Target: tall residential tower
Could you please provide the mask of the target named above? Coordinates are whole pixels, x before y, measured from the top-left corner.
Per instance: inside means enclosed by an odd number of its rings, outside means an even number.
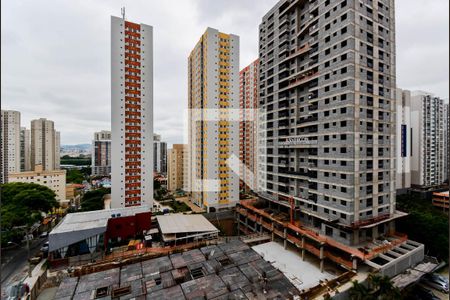
[[[112,208],[135,206],[146,204],[151,207],[153,200],[153,28],[149,25],[133,23],[121,18],[111,16],[111,88],[112,112],[111,116],[112,124],[112,170],[111,174],[112,186]]]
[[[365,1],[348,0],[332,1],[297,1],[281,0],[263,18],[259,29],[260,89],[260,106],[262,110],[259,138],[259,185],[261,198],[276,204],[285,209],[295,208],[294,219],[322,234],[347,245],[358,245],[383,235],[394,234],[394,220],[398,215],[395,209],[395,112],[396,106],[395,47],[395,17],[393,0]]]
[[[94,133],[94,138],[92,146],[92,175],[97,176],[109,176],[111,173],[111,131],[102,130],[102,131]]]
[[[4,183],[8,182],[8,174],[11,173],[19,172],[21,167],[20,138],[20,112],[11,110],[1,110],[1,123],[0,146],[0,153],[1,157],[0,166],[0,183]]]
[[[153,167],[154,172],[165,175],[167,174],[167,143],[163,141],[161,141],[161,135],[155,134],[154,135],[154,139],[153,143],[154,149],[153,148],[154,154],[154,169]]]
[[[188,59],[189,119],[189,186],[191,194],[191,201],[200,207],[205,208],[208,212],[216,210],[226,209],[235,205],[239,199],[239,167],[232,169],[228,159],[234,159],[239,166],[239,122],[238,117],[233,122],[232,118],[239,115],[239,37],[235,35],[222,33],[215,29],[208,28],[191,52]]]
[[[60,170],[60,133],[55,130],[54,122],[45,118],[36,119],[31,121],[31,168],[33,171],[36,165],[41,165],[43,170]]]
[[[420,91],[412,92],[411,105],[412,148],[411,175],[411,184],[416,186],[425,188],[442,184],[447,178],[445,163],[445,157],[448,151],[447,143],[444,138],[445,135],[444,100],[429,93]]]
[[[256,192],[257,188],[257,128],[258,124],[257,119],[259,103],[258,99],[259,67],[259,63],[258,59],[249,65],[241,70],[239,75],[240,95],[240,119],[239,136],[240,150],[239,148],[240,160],[244,165],[240,168],[240,187],[246,191],[251,190]]]

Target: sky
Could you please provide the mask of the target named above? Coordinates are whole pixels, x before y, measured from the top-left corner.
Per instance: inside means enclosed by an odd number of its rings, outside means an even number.
[[[154,32],[154,129],[170,145],[174,143],[183,143],[184,121],[184,110],[187,106],[187,56],[208,26],[240,36],[240,68],[244,67],[258,57],[258,26],[263,16],[277,1],[273,0],[153,0],[118,1],[112,0],[80,1],[66,0],[3,0],[1,4],[1,108],[21,111],[22,126],[30,127],[30,120],[43,117],[54,121],[56,129],[61,132],[61,144],[91,143],[94,131],[110,130],[111,106],[110,101],[110,15],[120,16],[121,7],[126,6],[126,17],[129,21],[152,25]],[[413,90],[425,90],[448,100],[449,94],[449,0],[396,0],[397,78],[397,87]]]

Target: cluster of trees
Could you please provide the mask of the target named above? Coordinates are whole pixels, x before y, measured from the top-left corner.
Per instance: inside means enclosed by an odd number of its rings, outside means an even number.
[[[449,221],[448,216],[432,205],[431,200],[423,199],[421,197],[414,195],[399,195],[397,198],[397,209],[408,213],[408,216],[399,219],[396,224],[398,232],[399,231],[407,234],[409,238],[418,242],[425,244],[427,254],[431,256],[435,256],[440,259],[448,261],[449,253]]]
[[[9,183],[1,185],[1,194],[2,204],[0,209],[1,211],[1,223],[2,231],[1,240],[3,245],[10,241],[19,242],[24,233],[13,229],[14,227],[23,226],[30,226],[35,223],[42,220],[42,213],[46,213],[54,207],[59,207],[59,203],[57,202],[55,193],[50,189],[48,187],[37,184],[16,182],[17,183]]]
[[[67,169],[66,172],[66,183],[75,183],[80,184],[84,181],[82,180],[87,180],[91,174],[91,167],[84,167],[79,170],[77,169]]]
[[[104,198],[103,200],[104,195],[112,193],[110,188],[101,188],[90,191],[86,192],[83,196],[80,202],[80,207],[81,205],[80,211],[85,211],[102,210],[104,207]]]
[[[81,155],[77,157],[71,157],[67,155],[65,155],[60,158],[60,163],[63,164],[70,165],[83,166],[87,166],[91,165],[91,157],[87,157],[83,155]]]
[[[380,299],[387,300],[393,300],[402,299],[402,296],[398,288],[394,287],[389,277],[385,276],[380,276],[371,274],[368,278],[366,285],[360,283],[356,281],[353,281],[353,285],[349,291],[349,295],[351,300],[376,300]]]

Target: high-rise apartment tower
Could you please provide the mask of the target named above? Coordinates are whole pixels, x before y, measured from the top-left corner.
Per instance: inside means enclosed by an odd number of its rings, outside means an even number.
[[[393,0],[365,1],[346,0],[334,1],[297,1],[281,0],[263,18],[259,31],[260,91],[261,125],[259,135],[259,182],[262,198],[277,204],[288,211],[291,207],[295,208],[294,219],[318,232],[344,244],[357,245],[380,236],[394,233],[395,225],[393,219],[399,215],[395,209],[395,112],[396,106],[395,47],[395,17]],[[293,205],[288,201],[292,195]]]
[[[112,200],[111,204],[112,208],[143,205],[144,204],[151,206],[153,201],[153,28],[148,25],[129,22],[124,19],[112,16],[111,21],[111,86],[112,112],[111,116],[112,124],[112,170],[111,174],[112,188]]]
[[[111,173],[111,131],[106,131],[105,130],[98,132],[94,133],[94,139],[92,143],[92,175],[97,176],[109,176]]]
[[[45,118],[36,119],[31,121],[31,168],[33,171],[36,165],[41,165],[43,170],[60,170],[60,133],[55,130],[54,122]]]
[[[406,90],[397,89],[396,109],[396,187],[397,193],[405,193],[411,186],[411,167],[412,145],[411,111],[411,91]]]
[[[425,188],[442,184],[447,178],[447,174],[444,174],[445,170],[445,157],[448,151],[448,147],[444,137],[445,133],[444,100],[429,93],[420,91],[412,92],[411,101],[411,106],[412,148],[411,175],[411,184],[416,186]]]
[[[240,160],[244,165],[240,168],[240,187],[247,191],[252,190],[256,192],[257,188],[257,140],[258,114],[257,110],[259,106],[258,96],[259,68],[259,62],[258,59],[240,71],[239,77],[240,93],[240,132],[239,136],[240,150],[239,148]]]
[[[19,172],[21,164],[20,147],[20,112],[16,111],[8,110],[1,110],[1,123],[0,146],[0,153],[1,157],[0,166],[0,183],[4,183],[8,182],[8,174],[11,173]]]
[[[154,140],[153,144],[154,148],[154,172],[155,172],[162,174],[167,174],[167,143],[163,141],[161,141],[161,135],[155,134],[154,135]]]
[[[208,212],[216,210],[226,209],[235,205],[239,199],[239,119],[239,37],[235,35],[222,33],[215,29],[208,28],[191,52],[188,59],[189,119],[189,185],[192,202],[200,207],[205,208]],[[237,160],[237,167],[233,169],[229,163],[229,159]]]

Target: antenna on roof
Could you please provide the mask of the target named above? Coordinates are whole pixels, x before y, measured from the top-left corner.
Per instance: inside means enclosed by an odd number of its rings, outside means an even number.
[[[124,21],[125,19],[125,7],[122,7],[121,9],[121,13]]]

